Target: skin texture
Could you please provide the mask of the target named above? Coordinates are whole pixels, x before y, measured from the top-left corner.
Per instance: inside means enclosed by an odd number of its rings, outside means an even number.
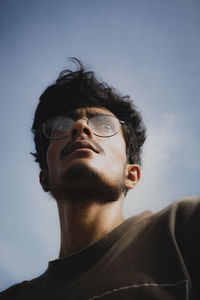
[[[117,226],[124,221],[122,214],[122,206],[125,187],[129,189],[134,188],[140,178],[140,168],[136,164],[127,164],[126,153],[126,146],[123,134],[122,129],[114,136],[106,138],[95,136],[87,124],[87,118],[96,113],[108,114],[113,115],[110,111],[105,108],[96,108],[80,108],[66,114],[77,118],[69,136],[64,139],[50,142],[47,152],[47,161],[48,169],[42,170],[40,174],[40,181],[42,186],[45,191],[49,191],[56,200],[59,214],[61,231],[61,245],[59,258],[75,253],[87,247],[101,238]],[[76,149],[72,150],[76,144]]]

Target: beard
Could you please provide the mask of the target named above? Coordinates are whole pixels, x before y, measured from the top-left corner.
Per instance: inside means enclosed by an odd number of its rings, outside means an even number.
[[[105,175],[100,174],[94,169],[82,162],[78,163],[74,162],[64,171],[57,182],[51,177],[49,183],[50,192],[54,198],[58,201],[68,201],[71,203],[89,203],[93,202],[104,203],[113,202],[118,200],[122,193],[125,193],[126,188],[124,181],[125,166],[119,175],[114,177],[112,181],[107,179]]]

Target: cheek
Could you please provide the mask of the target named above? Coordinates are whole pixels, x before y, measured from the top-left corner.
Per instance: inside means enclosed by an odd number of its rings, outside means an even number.
[[[108,153],[108,163],[115,166],[123,165],[124,167],[124,162],[125,164],[127,160],[126,155],[126,145],[124,139],[121,137],[117,137],[114,139],[113,137],[113,140],[111,144],[110,145],[109,149],[107,149]]]
[[[46,155],[47,163],[48,167],[50,163],[51,165],[52,158],[52,156],[53,158],[55,154],[53,153],[55,152],[54,147],[52,144],[53,143],[50,143],[48,148],[47,151]]]
[[[53,168],[55,168],[56,163],[58,160],[58,156],[61,150],[64,145],[62,147],[62,144],[64,144],[59,141],[54,141],[50,143],[48,148],[47,151],[46,157],[48,169],[51,170]]]

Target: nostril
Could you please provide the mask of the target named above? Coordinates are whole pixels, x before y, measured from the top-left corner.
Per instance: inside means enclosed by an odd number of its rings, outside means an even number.
[[[88,129],[89,128],[84,128],[83,131],[85,133],[88,135],[90,135],[90,133]]]
[[[78,130],[77,129],[73,129],[71,133],[71,136],[74,137],[77,133]]]
[[[86,123],[80,120],[78,120],[74,125],[72,129],[71,130],[71,137],[75,137],[75,136],[80,134],[83,133],[88,136],[90,136],[92,133],[91,129],[87,126],[89,125],[83,124]]]

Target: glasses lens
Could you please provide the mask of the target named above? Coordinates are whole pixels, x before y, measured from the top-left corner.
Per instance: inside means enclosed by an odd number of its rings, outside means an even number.
[[[108,115],[99,115],[92,117],[89,121],[89,125],[91,128],[94,134],[98,135],[96,136],[108,137],[114,135],[119,131],[120,127],[120,123],[118,119],[116,117]]]
[[[74,121],[74,120],[68,117],[59,116],[48,119],[44,124],[43,127],[44,134],[50,139],[58,140],[66,137],[69,136],[71,128],[72,128]]]

